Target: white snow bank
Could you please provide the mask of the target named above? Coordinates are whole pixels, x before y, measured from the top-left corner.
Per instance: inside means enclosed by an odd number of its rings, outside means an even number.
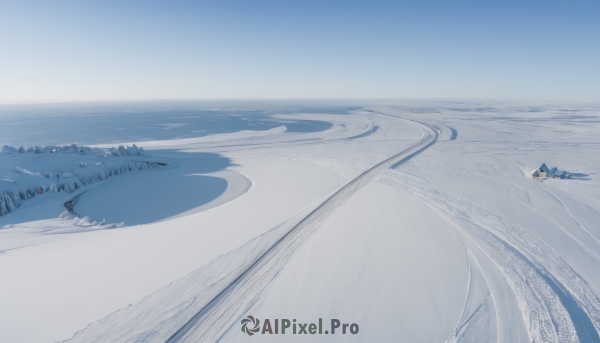
[[[145,173],[132,177],[126,177],[113,180],[102,186],[94,188],[79,196],[74,206],[74,212],[81,216],[88,216],[97,220],[105,220],[109,222],[123,222],[129,226],[149,223],[177,216],[186,215],[204,210],[207,206],[212,207],[217,206],[213,202],[218,200],[219,204],[228,202],[247,192],[251,184],[250,180],[238,173],[231,171],[223,171],[207,174],[194,173],[201,166],[205,166],[210,163],[212,159],[190,159],[178,161],[179,167],[165,170],[158,173]]]
[[[169,338],[173,331],[192,317],[195,313],[201,309],[225,287],[239,276],[241,272],[249,266],[288,230],[289,226],[283,223],[266,233],[251,240],[242,246],[215,259],[183,277],[161,288],[143,299],[91,324],[79,332],[65,342],[86,342],[99,341],[112,342],[132,340],[140,340],[150,342],[163,342]],[[134,320],[137,325],[130,325]]]
[[[287,128],[283,125],[271,129],[255,131],[251,130],[244,130],[231,133],[222,133],[209,135],[201,137],[164,140],[143,141],[144,146],[149,150],[172,149],[177,149],[189,147],[191,145],[195,145],[205,143],[211,143],[235,140],[249,139],[262,138],[280,135],[286,132]],[[98,145],[101,147],[105,145]]]
[[[338,173],[312,164],[290,160],[258,158],[254,159],[236,159],[231,169],[249,176],[254,182],[254,188],[243,196],[210,210],[147,225],[71,234],[49,235],[54,241],[36,245],[7,251],[0,256],[0,321],[6,324],[0,332],[0,342],[46,342],[66,339],[93,322],[142,299],[165,285],[186,275],[222,255],[239,247],[291,217],[339,185],[340,177]],[[10,240],[8,236],[15,236],[14,245],[35,234],[21,232],[27,225],[0,231],[1,239]],[[46,226],[53,226],[53,220],[44,221]],[[29,330],[33,325],[37,330]],[[155,305],[164,308],[163,304]]]

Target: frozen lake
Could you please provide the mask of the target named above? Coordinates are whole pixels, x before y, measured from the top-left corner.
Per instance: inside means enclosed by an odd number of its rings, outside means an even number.
[[[101,104],[80,104],[28,105],[0,106],[0,117],[2,121],[0,128],[1,143],[16,146],[79,144],[87,145],[138,141],[159,140],[202,137],[210,134],[229,133],[245,130],[266,130],[285,125],[288,132],[297,132],[302,133],[323,131],[330,128],[331,124],[325,121],[313,120],[278,120],[270,116],[277,111],[251,110],[236,107],[226,103],[150,103]],[[210,108],[218,105],[230,107],[228,109]]]

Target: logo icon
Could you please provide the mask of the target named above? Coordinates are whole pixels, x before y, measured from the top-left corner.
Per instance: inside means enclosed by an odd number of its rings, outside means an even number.
[[[242,328],[241,327],[242,332],[243,332],[251,336],[256,333],[260,330],[260,320],[256,318],[255,318],[251,315],[248,316],[248,317],[241,320]],[[249,328],[247,324],[250,324],[254,326],[253,328]]]

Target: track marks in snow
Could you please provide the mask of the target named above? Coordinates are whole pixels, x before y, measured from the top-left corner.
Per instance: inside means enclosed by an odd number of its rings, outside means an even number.
[[[465,253],[469,268],[469,278],[464,307],[459,321],[451,337],[446,340],[447,343],[464,342],[497,342],[497,327],[495,311],[496,311],[495,301],[481,269],[474,257],[465,247]]]
[[[393,165],[409,159],[428,147],[437,140],[437,132],[427,125],[413,122],[423,130],[423,135],[417,143],[409,148],[381,162],[364,172],[341,188],[329,198],[311,212],[278,241],[242,274],[229,285],[169,338],[166,342],[197,341],[215,341],[235,325],[236,321],[258,300],[265,288],[269,285],[293,254],[323,222],[326,218],[363,186],[382,171]]]
[[[558,197],[547,189],[543,187],[539,187],[543,190],[549,194],[563,207],[565,211],[572,219],[578,226],[581,229],[586,233],[596,242],[600,244],[600,240],[597,238],[582,225],[575,217],[559,197]]]
[[[253,239],[237,249],[220,256],[214,260],[183,277],[157,290],[140,301],[113,313],[104,318],[90,324],[65,342],[162,342],[168,338],[173,328],[189,320],[192,315],[203,308],[205,305],[254,261],[246,256],[257,256],[263,253],[289,228],[290,222],[286,221],[276,226],[264,234]],[[146,315],[152,313],[158,315]]]
[[[436,128],[439,130],[440,134],[440,141],[449,141],[456,140],[457,136],[457,130],[449,126],[445,125],[436,125]]]
[[[571,238],[589,254],[594,257],[600,262],[600,256],[595,252],[586,244],[576,237],[568,230],[563,227],[563,226],[546,214],[538,210],[534,207],[529,200],[530,198],[529,194],[523,188],[519,186],[514,183],[501,179],[499,180],[504,181],[517,188],[523,193],[524,193],[528,200],[528,203],[526,203],[520,199],[515,194],[515,188],[509,187],[511,192],[511,196],[517,201],[532,211],[538,214],[544,218]],[[579,226],[597,242],[600,243],[592,234],[580,225]],[[561,204],[563,203],[555,197]],[[540,187],[540,189],[546,191],[546,190]],[[578,224],[580,223],[575,220]]]
[[[438,213],[454,224],[477,261],[481,261],[488,265],[493,264],[493,268],[486,267],[482,269],[491,281],[490,287],[492,296],[503,300],[498,311],[500,341],[511,341],[524,337],[519,334],[524,327],[532,342],[557,342],[600,341],[597,332],[600,326],[600,301],[587,284],[568,264],[560,255],[523,228],[482,207],[436,189],[429,184],[396,171],[390,171],[385,174],[384,182],[408,192],[434,208],[438,208]],[[523,320],[514,320],[517,312]],[[514,332],[518,335],[510,337]]]

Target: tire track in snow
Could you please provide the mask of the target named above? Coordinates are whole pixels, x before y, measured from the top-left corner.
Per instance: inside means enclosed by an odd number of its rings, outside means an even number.
[[[403,162],[415,156],[436,142],[438,135],[437,131],[429,125],[415,121],[393,116],[392,117],[410,122],[418,126],[423,132],[421,139],[414,145],[372,167],[358,176],[341,188],[304,218],[262,255],[245,271],[226,287],[201,310],[167,339],[167,343],[190,341],[212,342],[216,341],[234,325],[259,298],[268,285],[272,282],[293,254],[328,217],[357,191],[385,169]]]
[[[421,201],[439,215],[441,219],[445,221],[450,227],[454,228],[455,232],[463,245],[465,252],[469,269],[469,277],[465,302],[458,322],[451,336],[444,343],[451,343],[462,342],[462,337],[465,333],[464,328],[470,324],[471,320],[477,316],[480,310],[486,303],[488,298],[491,298],[494,315],[494,328],[496,333],[494,341],[491,340],[492,336],[486,336],[485,341],[490,342],[501,342],[500,331],[501,325],[499,322],[500,318],[498,314],[498,306],[488,278],[482,267],[474,255],[472,250],[467,247],[467,242],[477,245],[469,237],[464,235],[458,225],[452,221],[443,213],[441,209],[413,194],[411,194]],[[466,312],[472,303],[473,291],[473,272],[478,271],[482,277],[487,290],[487,296],[479,305],[475,311],[465,318]]]
[[[536,209],[531,205],[525,203],[514,195],[512,187],[508,187],[511,192],[511,197],[521,204],[544,218],[554,226],[570,237],[572,239],[589,254],[590,258],[595,258],[600,261],[600,257],[596,253],[579,239],[574,236],[571,232],[566,229],[560,224],[550,217],[544,213]],[[571,214],[567,209],[568,213],[575,222],[589,235],[597,242],[600,243],[596,237],[595,237],[580,224]],[[529,193],[528,193],[522,188],[516,184],[506,180],[499,178],[499,179],[513,185],[523,192],[529,197]],[[544,189],[540,187],[540,189],[544,190],[552,195],[566,208],[562,202],[551,193]]]
[[[595,236],[580,223],[571,212],[561,199],[552,192],[547,189],[543,187],[538,186],[539,188],[543,190],[549,194],[561,205],[572,220],[586,233],[596,242],[600,244],[600,240]]]
[[[582,277],[555,251],[523,228],[503,218],[490,210],[437,189],[418,178],[407,178],[408,174],[399,177],[387,178],[386,182],[415,196],[425,203],[439,209],[437,213],[448,220],[473,246],[472,252],[478,252],[495,265],[494,269],[503,276],[495,278],[494,286],[505,284],[501,288],[508,286],[512,295],[505,298],[501,306],[509,305],[502,313],[499,332],[505,335],[513,333],[524,325],[526,329],[527,341],[538,342],[600,342],[600,300]],[[516,336],[512,339],[504,337],[499,341],[521,341],[526,337]],[[519,311],[522,318],[522,325],[514,321]],[[485,269],[484,273],[493,271]]]

